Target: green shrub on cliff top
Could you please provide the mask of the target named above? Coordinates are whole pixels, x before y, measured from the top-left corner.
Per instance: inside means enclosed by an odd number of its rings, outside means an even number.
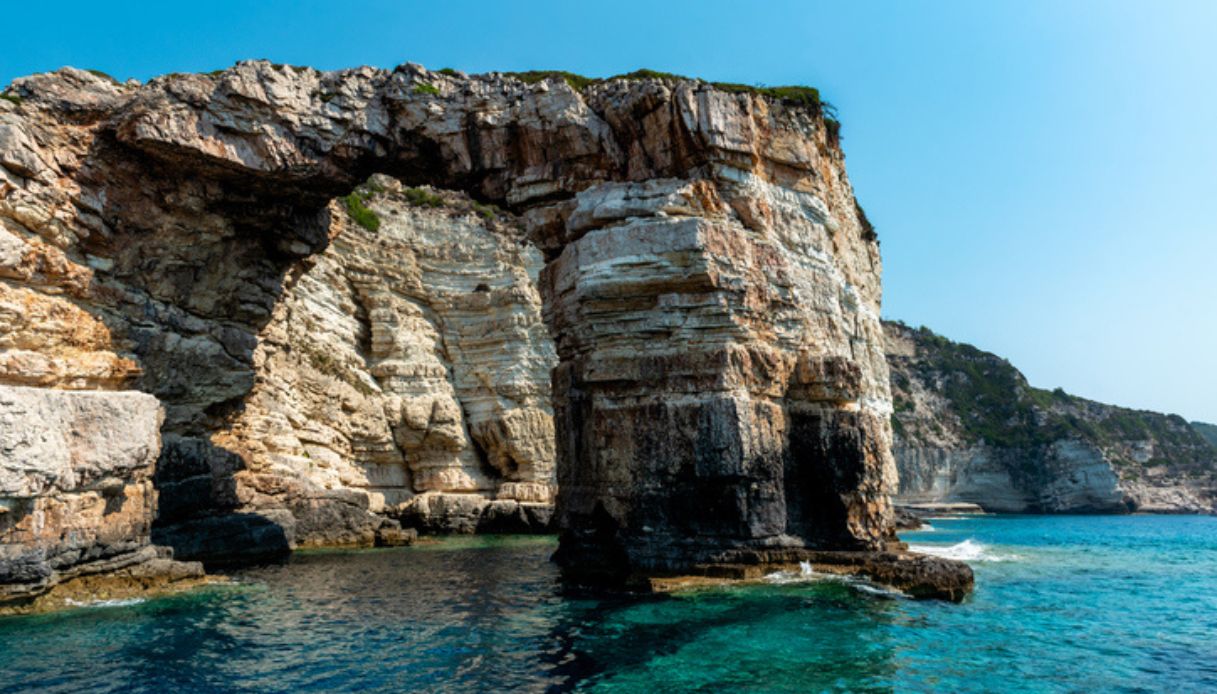
[[[811,87],[794,85],[772,87],[748,85],[736,83],[716,82],[711,83],[715,88],[732,93],[744,93],[764,95],[788,103],[813,107],[817,110],[827,105],[821,100],[818,89]]]
[[[121,84],[118,80],[109,74],[103,71],[94,69],[86,69],[85,72],[115,84]]]
[[[631,80],[654,79],[674,81],[700,81],[695,78],[691,78],[683,75],[658,71],[647,69],[639,69],[631,72],[614,75],[603,81],[620,80]]]
[[[647,69],[639,69],[631,72],[614,75],[607,78],[594,78],[565,71],[541,70],[503,73],[529,84],[537,83],[549,79],[561,79],[576,91],[582,91],[591,85],[616,80],[639,80],[650,79],[670,81],[684,81],[705,82],[699,79],[677,74]],[[712,87],[731,93],[759,94],[789,104],[810,107],[818,113],[835,114],[833,107],[822,100],[818,89],[801,85],[769,86],[721,82],[711,82]],[[830,139],[839,137],[840,123],[834,118],[829,118],[825,120],[829,128]]]
[[[538,83],[550,79],[560,79],[564,81],[575,91],[581,91],[587,87],[602,80],[564,71],[546,70],[528,71],[503,73],[528,84]]]
[[[824,119],[828,140],[832,144],[836,144],[840,142],[840,137],[841,123],[837,119],[827,115]]]

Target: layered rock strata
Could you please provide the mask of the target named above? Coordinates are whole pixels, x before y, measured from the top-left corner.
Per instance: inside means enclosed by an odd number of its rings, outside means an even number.
[[[0,385],[0,612],[19,611],[54,598],[50,593],[69,594],[82,582],[98,582],[98,574],[106,574],[110,590],[122,591],[124,582],[146,588],[201,579],[201,565],[173,561],[171,552],[149,542],[156,501],[151,475],[160,449],[161,408],[153,396],[135,392],[71,392]]]
[[[564,536],[559,558],[577,571],[678,571],[691,562],[728,561],[735,551],[781,547],[876,549],[888,538],[886,484],[892,471],[888,450],[886,368],[878,345],[878,249],[864,237],[848,197],[835,160],[825,154],[805,161],[802,178],[778,183],[722,165],[713,178],[599,185],[580,192],[566,226],[568,243],[542,276],[561,363],[554,377],[559,446],[566,461],[559,478]]]
[[[1033,389],[1019,371],[998,356],[899,323],[887,322],[885,328],[895,407],[895,453],[900,475],[897,503],[970,502],[994,512],[1177,513],[1209,512],[1217,500],[1217,450],[1181,417],[1100,404],[1058,391]]]
[[[220,557],[314,543],[364,543],[399,533],[393,522],[471,525],[539,521],[557,459],[561,561],[574,574],[620,579],[621,572],[673,570],[762,548],[880,550],[890,536],[890,406],[880,324],[878,244],[852,196],[835,134],[816,102],[664,78],[608,80],[577,91],[559,78],[529,83],[509,76],[435,73],[416,66],[327,72],[250,61],[213,75],[169,75],[138,86],[71,69],[17,80],[0,103],[0,305],[6,343],[0,344],[0,382],[77,389],[135,388],[155,395],[166,407],[157,483],[164,492],[160,530],[195,556]],[[545,374],[555,359],[551,447]],[[376,171],[404,182],[401,190],[380,178],[333,206]],[[540,308],[555,342],[549,347],[535,317]]]
[[[543,262],[540,252],[524,240],[515,219],[456,194],[405,188],[395,179],[377,175],[353,195],[373,229],[355,222],[343,202],[328,208],[330,243],[323,252],[292,268],[253,353],[254,385],[237,412],[210,438],[232,465],[195,472],[175,459],[163,467],[159,483],[171,505],[162,507],[157,537],[217,564],[231,557],[230,538],[214,543],[208,536],[226,532],[247,535],[252,548],[382,544],[404,524],[425,532],[544,531],[550,527],[555,460],[549,374],[557,359],[542,319],[536,279]]]

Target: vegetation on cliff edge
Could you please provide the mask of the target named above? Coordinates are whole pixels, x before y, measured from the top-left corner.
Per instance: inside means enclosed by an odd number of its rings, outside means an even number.
[[[1211,471],[1217,462],[1217,453],[1183,417],[1101,404],[1068,394],[1060,388],[1050,391],[1030,386],[1023,374],[1003,358],[965,343],[956,343],[925,328],[913,329],[901,323],[886,323],[885,330],[905,331],[916,346],[916,357],[890,357],[894,398],[893,425],[903,437],[915,415],[903,393],[908,391],[910,377],[915,377],[926,387],[938,393],[961,422],[963,439],[1002,448],[1038,449],[1063,439],[1078,439],[1092,443],[1107,452],[1116,464],[1128,466],[1163,464],[1194,472]],[[1153,440],[1154,458],[1141,464],[1120,454],[1122,444]]]
[[[788,104],[808,107],[818,114],[824,115],[830,138],[835,139],[839,137],[840,123],[835,117],[835,107],[822,99],[819,90],[813,87],[798,85],[770,86],[722,82],[707,82],[715,88],[730,93],[759,94]],[[566,71],[550,70],[540,70],[503,73],[526,83],[533,84],[549,79],[559,79],[566,82],[573,90],[582,91],[592,85],[618,80],[637,80],[652,79],[656,80],[706,82],[700,79],[677,74],[645,69],[641,69],[604,78],[594,78]]]

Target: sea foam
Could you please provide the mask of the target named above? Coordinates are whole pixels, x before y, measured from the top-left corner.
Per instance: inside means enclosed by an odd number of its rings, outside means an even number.
[[[1016,554],[1004,554],[993,551],[989,546],[971,539],[967,539],[962,542],[952,545],[933,545],[909,544],[909,550],[916,552],[951,559],[963,561],[990,562],[1015,561],[1022,558]]]
[[[76,607],[124,607],[137,605],[147,601],[143,598],[113,599],[89,601],[79,601],[69,598],[64,601],[69,605]]]
[[[859,592],[888,599],[907,599],[907,595],[896,589],[876,584],[860,577],[815,571],[810,562],[804,561],[799,563],[799,572],[779,571],[768,574],[764,577],[767,582],[780,585],[800,583],[833,582],[843,584]]]

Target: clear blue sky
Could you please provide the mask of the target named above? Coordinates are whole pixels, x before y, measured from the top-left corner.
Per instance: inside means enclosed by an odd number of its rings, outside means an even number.
[[[849,169],[857,193],[879,231],[885,263],[885,314],[1007,356],[1036,386],[1059,387],[1098,400],[1217,420],[1217,2],[1020,1],[918,2],[470,2],[329,2],[86,3],[11,3],[6,9],[0,85],[17,76],[69,64],[140,79],[167,72],[213,70],[247,57],[330,68],[367,64],[389,67],[407,61],[471,71],[561,68],[599,77],[645,67],[730,82],[816,85],[840,110]]]

